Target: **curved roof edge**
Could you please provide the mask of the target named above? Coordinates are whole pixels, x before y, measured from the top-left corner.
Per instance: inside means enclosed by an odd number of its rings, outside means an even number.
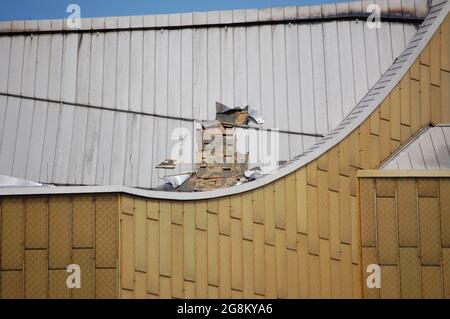
[[[121,186],[79,186],[57,187],[7,188],[0,188],[0,195],[24,195],[86,193],[124,193],[149,198],[179,200],[200,200],[232,195],[255,189],[263,186],[287,175],[304,166],[335,146],[362,123],[374,111],[406,73],[427,44],[450,10],[450,2],[445,0],[435,2],[416,34],[403,52],[352,111],[335,129],[295,160],[291,161],[288,165],[282,168],[276,173],[265,176],[252,182],[226,188],[202,192],[184,193],[180,192],[153,191]]]

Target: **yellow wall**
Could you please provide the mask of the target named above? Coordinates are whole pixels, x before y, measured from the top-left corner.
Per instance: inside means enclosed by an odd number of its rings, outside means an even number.
[[[1,198],[0,223],[0,298],[109,298],[118,296],[117,264],[118,260],[118,195],[106,195],[88,196],[67,196],[5,197]],[[73,263],[81,266],[81,289],[67,289],[66,280],[69,274],[66,270],[67,265]]]

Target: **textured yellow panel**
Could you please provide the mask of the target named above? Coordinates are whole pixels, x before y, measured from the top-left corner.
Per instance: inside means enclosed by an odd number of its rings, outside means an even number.
[[[369,178],[361,178],[360,181],[360,195],[361,227],[361,234],[362,238],[361,241],[363,246],[376,246],[376,230],[375,207],[375,184],[373,179]]]
[[[208,285],[207,292],[208,294],[208,298],[213,299],[219,299],[220,295],[219,290],[219,288],[215,286]]]
[[[397,266],[381,266],[381,282],[380,297],[384,299],[398,299],[400,296],[399,270]]]
[[[283,229],[286,229],[286,199],[285,180],[283,177],[282,179],[278,179],[274,184],[275,204],[275,227]]]
[[[172,227],[172,237],[171,244],[172,242],[171,253],[171,267],[172,289],[172,296],[176,298],[183,298],[183,292],[184,280],[183,274],[184,270],[183,261],[183,227],[179,225],[173,224]]]
[[[437,197],[439,193],[439,179],[433,178],[419,178],[417,183],[418,187],[418,193],[420,197]]]
[[[441,247],[440,224],[439,203],[437,198],[419,198],[419,229],[420,243],[421,265],[439,265],[441,260]]]
[[[440,122],[445,123],[449,123],[450,121],[450,109],[448,106],[450,103],[450,90],[442,89],[441,90],[441,117],[442,117]],[[441,88],[450,87],[450,72],[441,71]]]
[[[171,207],[170,202],[160,201],[160,240],[159,242],[160,246],[159,253],[160,251],[160,275],[166,276],[170,276],[171,272]]]
[[[411,121],[411,116],[410,109],[411,111],[410,102],[410,97],[411,99],[410,90],[410,79],[408,74],[406,74],[402,79],[400,85],[401,110],[401,123],[406,125],[410,125]]]
[[[434,85],[440,85],[440,66],[441,62],[440,55],[440,33],[438,30],[433,36],[430,42],[430,58],[431,62],[430,67],[430,76],[431,84]],[[450,51],[447,51],[446,55],[448,55]]]
[[[410,75],[411,79],[420,80],[420,62],[418,57],[413,64],[410,69]]]
[[[254,229],[254,235],[255,267],[255,293],[259,294],[264,295],[266,286],[265,281],[266,274],[265,273],[265,255],[264,232],[264,225],[255,224]]]
[[[307,232],[307,228],[308,224],[307,219],[308,214],[307,213],[307,192],[306,169],[302,168],[296,171],[296,180],[297,202],[297,231],[306,234]]]
[[[160,265],[159,260],[160,238],[160,233],[159,222],[155,220],[149,219],[147,221],[147,246],[148,251],[147,272],[147,288],[149,293],[159,294],[159,267]]]
[[[123,299],[135,299],[135,292],[133,290],[121,289],[120,292],[120,298]]]
[[[381,128],[380,133],[380,155],[381,159],[386,159],[390,154],[390,122],[385,120],[381,120],[380,124]]]
[[[349,176],[350,170],[349,172],[350,161],[349,163],[350,153],[349,146],[350,136],[349,138],[342,140],[339,144],[339,168],[340,174],[345,176]]]
[[[184,251],[184,279],[194,281],[195,279],[195,204],[192,202],[186,202],[184,205],[184,221],[183,219],[184,227],[183,237]]]
[[[339,194],[333,191],[329,191],[330,213],[330,254],[331,258],[340,259],[340,241],[341,243],[340,236],[341,233],[340,228],[341,223],[340,220],[340,213]]]
[[[81,274],[81,288],[77,289],[72,289],[72,298],[82,298],[84,299],[95,298],[95,272],[94,249],[74,249],[72,252],[72,262],[80,266]]]
[[[421,291],[420,284],[420,268],[418,252],[418,248],[400,248],[400,272],[401,294],[401,298],[420,298]]]
[[[332,294],[332,298],[341,298],[343,297],[342,282],[342,276],[341,265],[340,261],[331,259],[331,280]]]
[[[230,201],[229,197],[224,197],[219,199],[219,233],[221,234],[230,235]]]
[[[120,202],[121,208],[121,212],[129,214],[134,214],[135,206],[135,199],[133,196],[125,195],[121,195],[120,198],[121,204]]]
[[[443,266],[442,264],[443,272],[443,276],[444,294],[444,298],[449,299],[450,297],[450,249],[446,248],[442,250],[443,258]]]
[[[319,236],[322,238],[330,238],[330,211],[328,193],[328,173],[320,170],[318,170],[317,196],[321,199],[318,202],[318,214]]]
[[[442,242],[442,247],[450,247],[450,179],[440,179],[440,204],[441,220]]]
[[[266,243],[274,245],[275,241],[275,215],[274,188],[273,184],[269,184],[264,187],[264,191],[265,221],[265,241]]]
[[[172,201],[171,206],[171,213],[172,223],[180,225],[182,225],[183,219],[183,203],[181,202],[176,201]],[[137,199],[136,201],[136,207],[137,205]]]
[[[200,202],[196,202],[196,228],[204,230],[208,229],[207,228],[207,208],[206,201],[198,201]]]
[[[254,253],[253,242],[248,240],[244,240],[243,243],[243,298],[254,298],[254,287],[255,281],[254,276],[255,272],[254,265]]]
[[[96,203],[95,239],[96,247],[96,267],[115,267],[117,262],[118,230],[118,199],[117,195],[112,195],[110,196],[96,196]]]
[[[134,290],[134,260],[135,256],[134,249],[135,232],[134,227],[134,216],[122,213],[121,216],[121,264],[121,288],[130,290]]]
[[[346,244],[342,244],[341,247],[342,255],[340,264],[341,268],[342,284],[342,296],[345,298],[352,298],[352,288],[353,284],[352,271],[352,247]]]
[[[320,256],[308,254],[309,264],[309,282],[310,294],[310,298],[317,299],[321,297],[321,274],[320,261],[319,257]]]
[[[47,275],[48,271],[47,256],[47,250],[25,250],[25,272],[24,276],[25,284],[25,298],[47,298],[48,288],[48,280]]]
[[[391,91],[390,96],[391,116],[390,120],[391,126],[391,139],[398,140],[399,142],[400,138],[400,133],[401,111],[400,87],[399,85],[395,85],[397,86]]]
[[[217,214],[218,212],[219,207],[218,203],[218,199],[212,199],[207,201],[207,211],[208,213],[212,213]]]
[[[146,286],[147,282],[147,278],[146,273],[136,271],[134,277],[135,275],[135,298],[138,299],[146,299],[147,297],[147,288]]]
[[[420,54],[420,63],[422,67],[424,65],[429,66],[430,64],[430,47],[428,44],[422,51]]]
[[[390,120],[390,96],[388,95],[383,101],[380,105],[380,119],[389,120]]]
[[[232,299],[241,299],[243,298],[243,294],[242,291],[232,290]]]
[[[1,296],[2,299],[20,299],[24,298],[24,294],[23,287],[24,289],[23,276],[23,271],[3,271],[0,272]]]
[[[409,178],[399,178],[397,181],[397,189],[398,193],[397,202],[397,206],[399,225],[399,246],[418,246],[418,236],[417,203],[416,184],[415,179]]]
[[[77,196],[73,198],[72,205],[72,246],[75,248],[90,248],[94,247],[95,229],[95,203],[94,199],[90,196]]]
[[[361,242],[360,237],[361,233],[360,226],[360,215],[359,208],[356,197],[351,196],[351,201],[350,199],[351,207],[351,219],[352,241],[352,261],[359,264],[360,262],[360,250]]]
[[[350,183],[350,192],[351,196],[356,196],[357,192],[357,185],[358,181],[357,174],[357,168],[351,167],[350,170],[350,175],[349,179]],[[358,192],[359,194],[359,189]]]
[[[252,240],[253,238],[253,211],[252,194],[251,192],[247,192],[242,194],[242,216],[243,234],[243,238],[245,239]]]
[[[360,167],[360,154],[359,149],[360,151],[359,138],[359,132],[360,131],[356,130],[350,134],[349,141],[349,165],[356,167]]]
[[[430,105],[431,101],[430,92],[430,67],[423,65],[421,65],[420,93],[421,113],[421,124],[422,126],[430,122]]]
[[[360,160],[361,168],[367,169],[372,167],[370,161],[370,140],[369,123],[370,122],[366,121],[361,124],[359,128],[360,136]]]
[[[254,221],[255,223],[259,223],[263,224],[264,222],[265,212],[264,208],[265,204],[264,193],[264,188],[259,188],[252,191],[253,195],[253,203]]]
[[[309,250],[310,253],[319,254],[319,229],[318,210],[317,203],[318,199],[317,194],[317,188],[313,186],[308,185],[307,189],[307,193],[308,201],[307,199],[308,207],[308,228]]]
[[[207,267],[208,260],[207,259],[207,232],[202,230],[196,230],[196,294],[197,298],[207,298],[207,278],[208,274]]]
[[[53,269],[58,268],[65,268],[70,263],[71,243],[71,207],[70,198],[64,197],[52,197],[49,202],[49,267]]]
[[[17,198],[10,199],[2,199],[2,218],[1,250],[0,248],[1,256],[1,269],[22,269],[23,265],[22,257],[23,251],[24,221],[24,203],[23,199]]]
[[[441,69],[450,72],[450,58],[448,52],[450,52],[450,20],[447,15],[447,18],[442,22],[440,30],[441,32],[441,41],[440,46],[441,54],[440,52],[441,62]]]
[[[370,166],[373,167],[377,167],[379,164],[381,160],[380,155],[380,140],[379,136],[370,134],[370,141],[369,139],[370,145],[369,149],[370,151]]]
[[[328,175],[329,189],[332,190],[339,191],[339,152],[338,145],[334,147],[328,151]]]
[[[306,165],[306,169],[307,183],[308,185],[317,186],[317,164],[314,160]]]
[[[422,292],[422,297],[427,299],[428,298],[442,298],[443,294],[442,290],[443,286],[441,272],[441,266],[421,266]]]
[[[219,237],[218,220],[218,216],[215,214],[208,213],[208,228],[207,232],[208,236],[207,238],[208,250],[208,284],[218,286],[219,284]]]
[[[378,238],[379,262],[384,265],[391,265],[398,264],[398,224],[396,212],[396,203],[395,198],[388,198],[378,197],[376,205],[377,205]]]
[[[194,282],[186,281],[184,283],[184,298],[187,299],[195,299],[196,297],[196,287]]]
[[[299,286],[299,294],[300,298],[309,298],[309,270],[308,247],[308,240],[307,236],[302,234],[298,234],[298,251],[297,256],[298,254]]]
[[[231,298],[231,246],[230,237],[226,235],[220,235],[219,242],[220,240],[220,264],[219,268],[220,270],[220,274],[219,278],[220,282],[219,290],[220,298]]]
[[[380,118],[379,111],[377,108],[369,117],[369,121],[370,133],[376,135],[380,135]]]
[[[390,142],[391,152],[392,153],[399,149],[401,145],[400,141],[395,140],[391,140]]]
[[[361,267],[358,263],[358,265],[353,264],[352,266],[353,282],[353,298],[357,298],[360,299],[363,297],[362,292],[362,274]]]
[[[297,252],[293,250],[289,249],[287,249],[287,294],[288,298],[299,298],[299,278],[298,263],[298,259]]]
[[[159,202],[155,200],[147,200],[147,218],[157,220],[159,219]]]
[[[321,170],[327,171],[328,169],[328,160],[327,153],[323,153],[317,160],[317,167],[320,171]]]
[[[146,201],[140,199],[136,199],[135,202],[134,230],[135,232],[135,242],[134,246],[135,252],[135,264],[134,266],[136,271],[145,272],[147,268],[147,227],[146,218],[147,214],[146,209]]]
[[[330,254],[330,250],[329,241],[324,239],[320,239],[320,263],[321,295],[324,298],[331,298],[331,273]]]
[[[415,80],[411,80],[410,84],[411,88],[411,128],[412,132],[417,132],[422,125],[421,122],[421,115],[420,94],[420,82],[419,82]]]
[[[367,273],[366,270],[367,270],[367,266],[373,264],[379,264],[378,260],[377,249],[372,247],[368,248],[362,247],[362,270],[363,276],[362,281],[363,293],[363,297],[368,299],[379,298],[379,289],[377,288],[368,288],[367,284],[367,280],[368,276],[372,273]]]
[[[47,208],[47,199],[34,197],[35,198],[26,198],[26,208],[25,223],[26,227],[25,234],[25,248],[46,248],[47,246],[48,213]]]
[[[237,219],[231,218],[231,260],[232,288],[238,290],[242,290],[242,251],[243,247],[242,240],[242,234],[241,221]]]
[[[378,197],[393,197],[395,196],[396,186],[396,180],[392,178],[377,178],[376,181],[376,192]]]
[[[241,218],[242,216],[242,211],[241,206],[242,208],[241,198],[241,194],[237,194],[230,197],[230,216],[236,218]]]
[[[403,143],[409,139],[411,135],[411,130],[410,126],[402,125],[401,126],[401,143]]]
[[[168,299],[172,298],[171,287],[171,280],[169,277],[161,276],[160,277],[160,298],[163,299]]]
[[[351,225],[351,207],[350,184],[349,177],[340,176],[340,194],[339,198],[340,212],[340,227],[341,241],[347,243],[351,243],[352,238]]]
[[[277,263],[276,267],[277,285],[277,294],[279,298],[287,298],[287,267],[286,244],[286,232],[280,229],[276,229],[276,257]]]
[[[277,287],[276,266],[276,251],[275,246],[265,245],[265,272],[266,294],[265,294],[267,298],[277,298]]]
[[[95,269],[95,281],[96,287],[95,293],[97,299],[106,299],[117,298],[118,292],[117,280],[118,278],[118,273],[116,269]]]
[[[432,84],[430,93],[431,97],[431,106],[430,104],[431,110],[431,121],[435,123],[439,123],[441,118],[441,87],[433,86]]]
[[[297,220],[296,189],[295,174],[290,174],[286,179],[286,219],[287,223],[286,227],[287,237],[287,248],[294,249],[294,251],[297,247]]]
[[[66,282],[69,274],[64,270],[49,270],[48,275],[49,298],[54,299],[66,299],[70,298],[70,293],[71,289],[68,288]]]

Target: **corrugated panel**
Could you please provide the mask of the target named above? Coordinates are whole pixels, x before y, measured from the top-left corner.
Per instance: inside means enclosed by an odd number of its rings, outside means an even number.
[[[24,225],[24,199],[2,199],[2,219],[1,262],[1,269],[15,270],[22,269],[23,265],[22,257],[23,249]]]
[[[118,229],[118,217],[119,205],[117,196],[113,195],[109,196],[96,196],[96,216],[95,227],[96,267],[115,267],[117,263]]]
[[[48,290],[48,269],[47,250],[29,250],[25,252],[25,270],[24,274],[25,286],[25,298],[30,298],[34,299],[39,298],[47,298]]]

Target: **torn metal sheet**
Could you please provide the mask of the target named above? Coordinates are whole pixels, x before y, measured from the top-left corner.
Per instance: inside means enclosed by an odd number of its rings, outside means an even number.
[[[231,108],[221,103],[216,102],[216,120],[220,121],[222,124],[239,125],[243,125],[247,124],[248,120],[248,106],[244,107],[245,108],[237,107]]]
[[[260,115],[257,109],[256,109],[252,107],[248,107],[247,105],[248,109],[249,119],[251,119],[258,124],[263,124],[264,122],[263,118]]]
[[[180,186],[184,183],[192,176],[192,172],[185,172],[187,173],[183,173],[176,175],[167,176],[160,178],[163,180],[167,183],[171,184],[174,189],[175,189]]]
[[[8,176],[0,175],[0,187],[36,187],[43,186],[43,184],[30,181],[13,177]]]
[[[206,129],[215,128],[220,128],[221,126],[220,122],[217,120],[203,120],[205,121],[201,121],[201,123],[202,127]]]
[[[175,167],[175,161],[171,159],[167,159],[155,166],[155,168],[162,169],[174,169]]]

